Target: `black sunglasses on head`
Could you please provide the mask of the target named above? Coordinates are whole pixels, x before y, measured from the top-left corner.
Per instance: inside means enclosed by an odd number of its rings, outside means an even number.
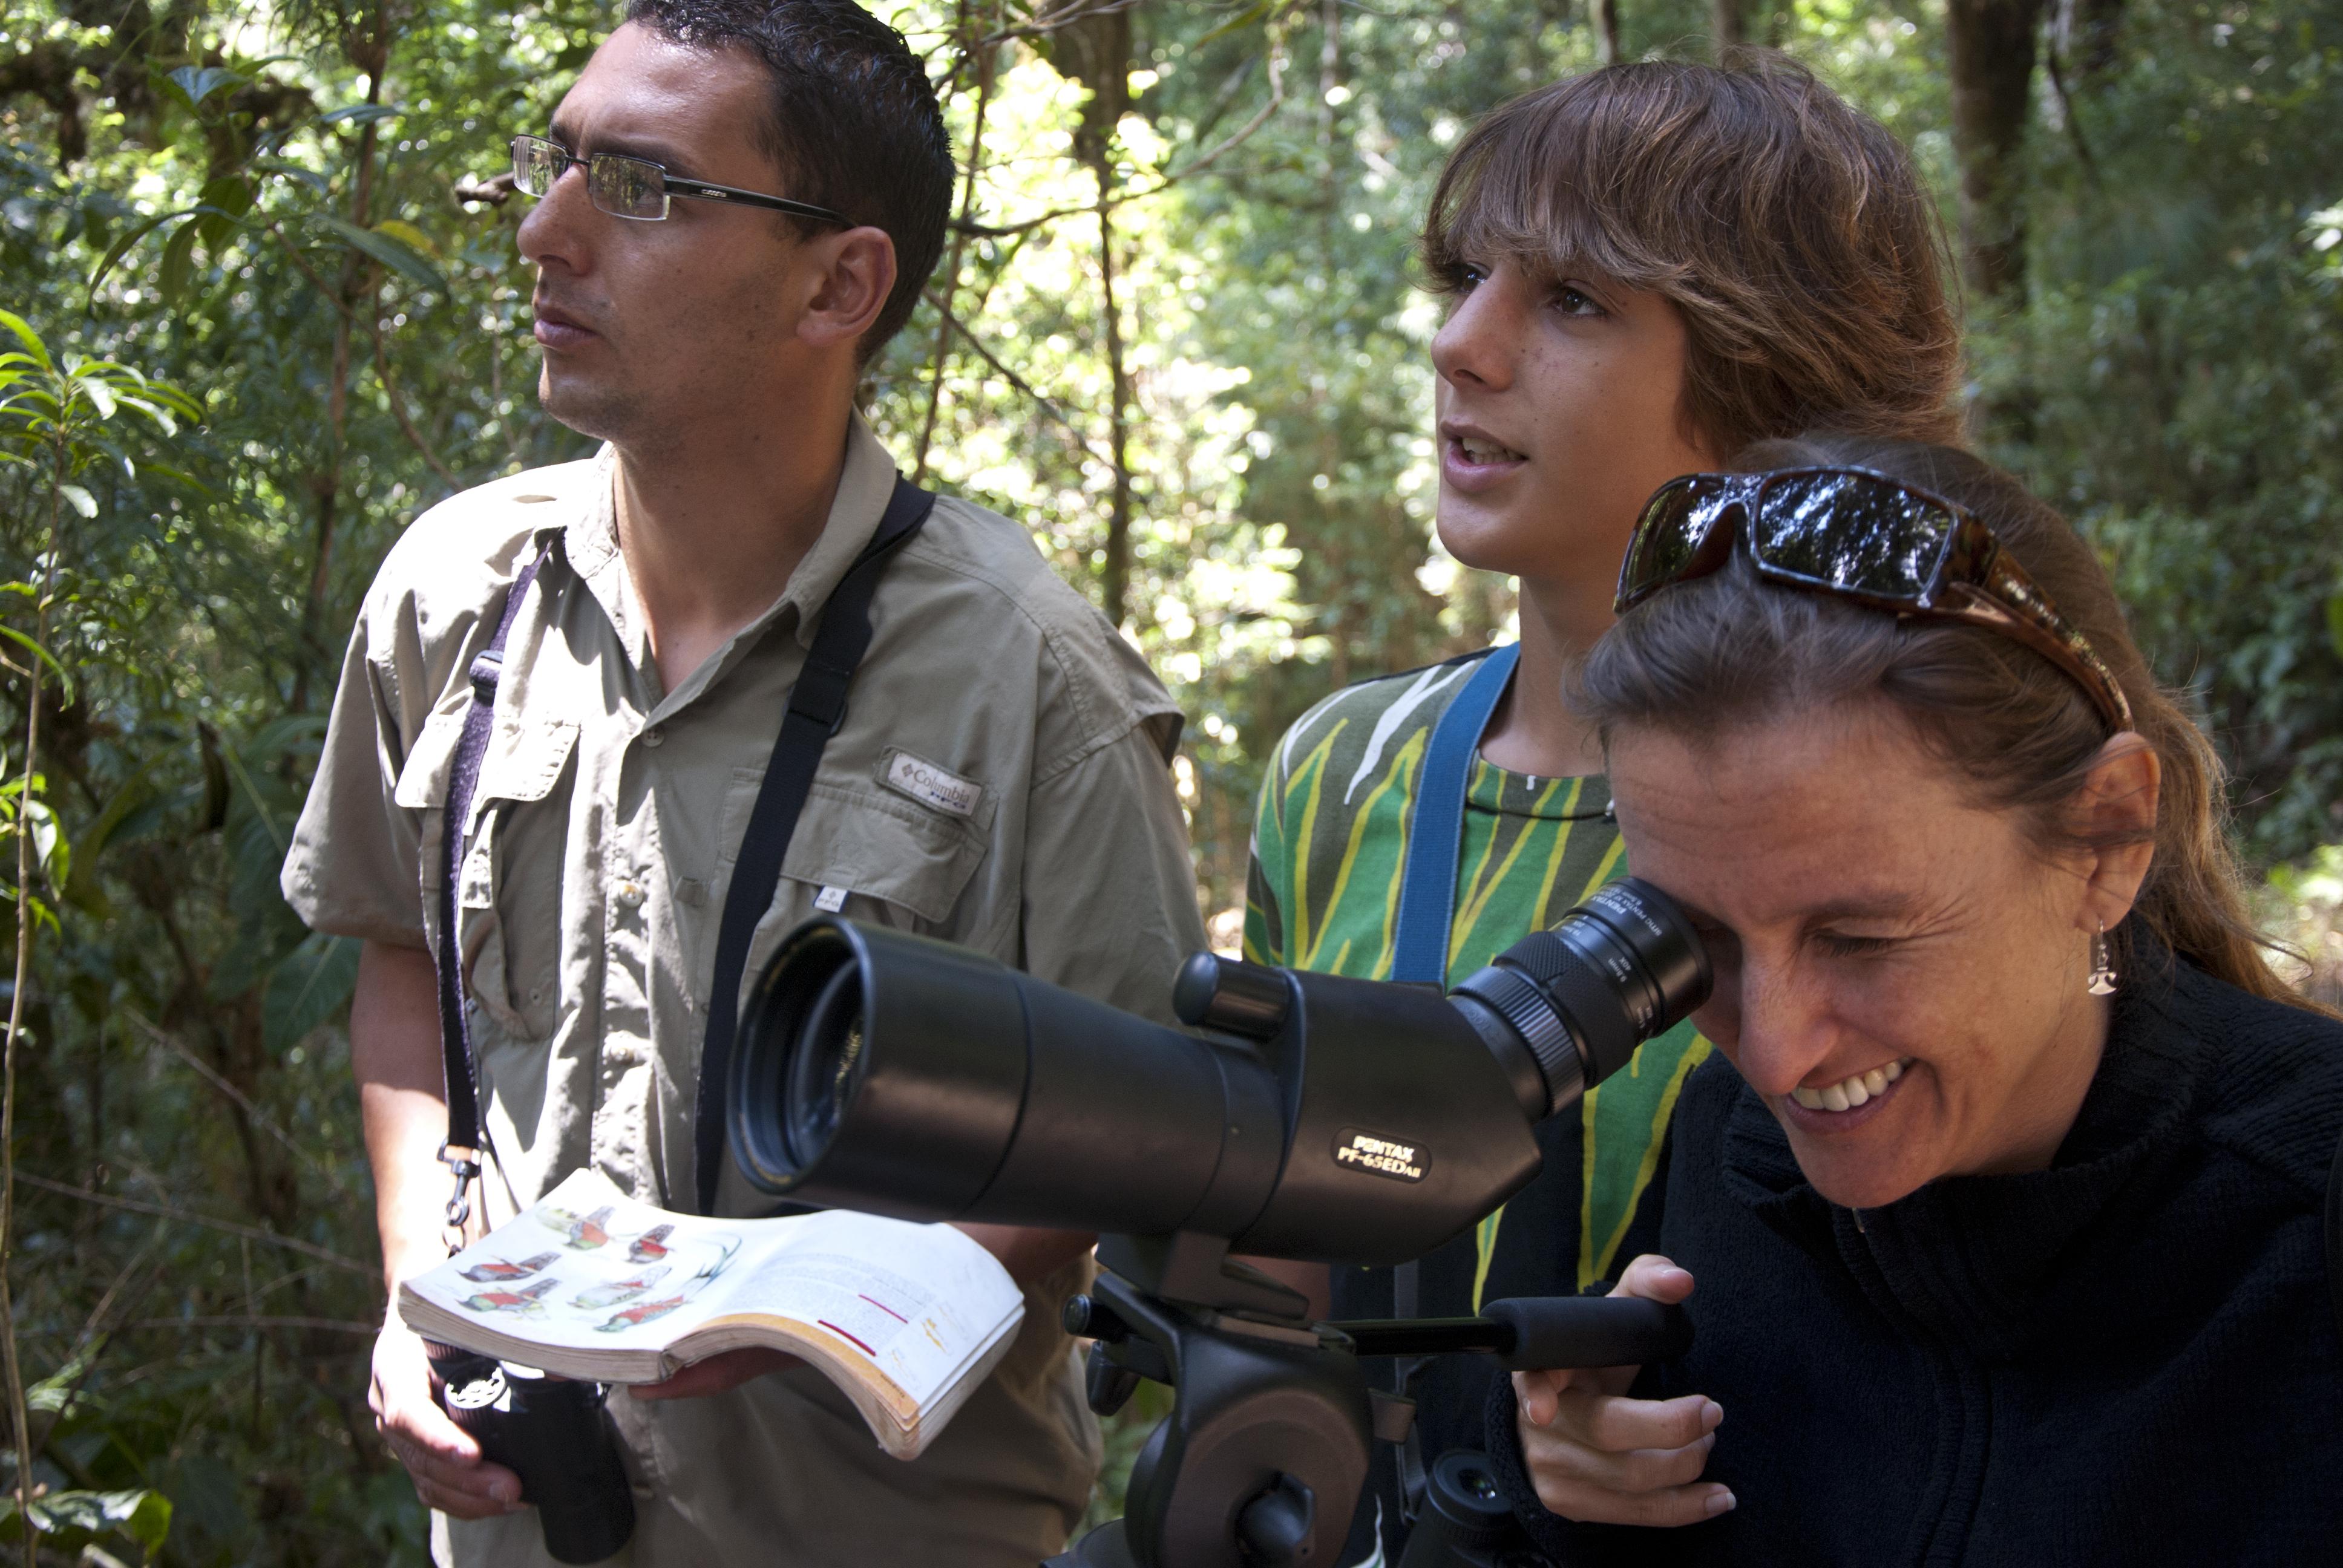
[[[545,197],[572,165],[582,165],[588,169],[588,190],[593,206],[611,216],[636,221],[659,221],[669,217],[670,198],[714,201],[779,211],[808,219],[852,227],[851,220],[830,209],[790,199],[675,176],[653,161],[606,152],[581,158],[554,141],[532,136],[518,136],[510,142],[515,188],[529,197]]]
[[[2131,729],[2132,712],[2118,681],[2077,629],[2054,606],[1986,525],[1955,502],[1867,469],[1830,466],[1749,474],[1693,474],[1667,482],[1645,503],[1624,562],[1614,610],[1622,615],[1666,587],[1719,570],[1741,538],[1761,578],[1842,598],[1905,617],[1954,620],[1986,626],[2043,654],[2078,683],[2115,731]]]

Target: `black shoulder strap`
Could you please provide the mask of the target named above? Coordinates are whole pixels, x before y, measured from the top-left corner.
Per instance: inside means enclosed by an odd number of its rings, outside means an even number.
[[[936,498],[898,477],[893,495],[871,542],[831,594],[790,699],[735,863],[719,928],[697,1099],[695,1126],[698,1212],[712,1213],[726,1146],[724,1101],[738,1021],[738,1001],[751,939],[773,899],[786,851],[809,795],[826,742],[844,720],[849,685],[872,636],[868,608],[890,554],[924,524]]]
[[[2325,1218],[2326,1253],[2329,1282],[2339,1331],[2343,1331],[2343,1140],[2338,1140],[2338,1151],[2330,1171]]]
[[[460,1228],[468,1217],[468,1181],[478,1173],[481,1144],[474,1062],[465,1007],[458,924],[458,878],[470,807],[491,731],[506,642],[529,588],[557,546],[549,540],[510,585],[493,638],[473,660],[468,671],[473,696],[451,763],[446,794],[437,908],[438,920],[433,952],[443,1050],[443,1069],[449,1131],[439,1155],[456,1175],[456,1190],[447,1211],[450,1228]]]

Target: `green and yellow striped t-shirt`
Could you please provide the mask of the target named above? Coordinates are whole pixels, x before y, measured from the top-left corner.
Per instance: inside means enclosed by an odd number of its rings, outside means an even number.
[[[1352,686],[1318,704],[1292,727],[1273,754],[1255,820],[1244,948],[1254,961],[1369,979],[1388,979],[1398,892],[1419,768],[1433,726],[1475,666],[1468,659]],[[1540,1131],[1546,1168],[1504,1208],[1425,1265],[1423,1312],[1473,1312],[1485,1296],[1574,1292],[1614,1271],[1643,1196],[1654,1179],[1668,1120],[1685,1075],[1711,1049],[1687,1023],[1642,1048],[1625,1068]],[[1448,960],[1448,977],[1460,980],[1626,870],[1604,778],[1541,779],[1510,772],[1476,759],[1470,782]]]

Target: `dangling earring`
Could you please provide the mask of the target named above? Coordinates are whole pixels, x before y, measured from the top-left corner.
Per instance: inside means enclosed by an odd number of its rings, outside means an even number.
[[[2113,994],[2117,989],[2117,974],[2112,966],[2105,928],[2103,921],[2092,940],[2090,955],[2092,967],[2087,981],[2087,990],[2090,995],[2103,997]]]

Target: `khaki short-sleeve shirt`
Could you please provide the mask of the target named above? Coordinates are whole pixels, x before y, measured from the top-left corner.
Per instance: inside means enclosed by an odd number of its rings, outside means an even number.
[[[611,455],[498,480],[452,498],[416,521],[387,558],[365,603],[347,658],[322,760],[283,873],[285,895],[314,929],[417,948],[430,941],[448,770],[469,696],[468,671],[519,569],[554,546],[513,628],[458,874],[459,929],[491,1167],[485,1183],[491,1221],[506,1218],[583,1166],[664,1207],[693,1206],[697,1078],[719,926],[740,838],[822,604],[874,533],[896,478],[887,450],[858,418],[828,525],[776,602],[672,692],[662,690],[616,539]],[[1179,960],[1203,944],[1182,820],[1167,765],[1181,718],[1142,659],[1004,518],[945,497],[884,571],[870,609],[874,633],[753,941],[744,978],[752,982],[783,934],[819,909],[952,940],[1116,1006],[1164,1019]],[[1087,1260],[1032,1286],[1017,1349],[919,1462],[888,1459],[827,1381],[802,1368],[707,1399],[646,1403],[613,1397],[638,1490],[634,1563],[943,1562],[1025,1567],[1058,1548],[1082,1509],[1099,1453],[1059,1308],[1088,1281]],[[533,1513],[434,1529],[443,1562],[508,1564],[546,1562]],[[760,1201],[727,1161],[719,1208],[753,1214]]]

